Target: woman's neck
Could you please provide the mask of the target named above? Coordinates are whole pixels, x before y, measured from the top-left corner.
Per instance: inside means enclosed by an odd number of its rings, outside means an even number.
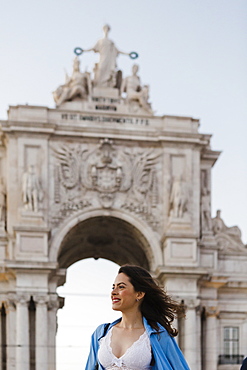
[[[142,315],[140,311],[136,312],[123,312],[122,314],[122,318],[118,326],[119,327],[126,329],[140,329],[144,327],[143,322]]]

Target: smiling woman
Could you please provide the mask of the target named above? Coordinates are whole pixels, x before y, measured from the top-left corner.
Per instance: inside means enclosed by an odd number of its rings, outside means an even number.
[[[174,319],[182,314],[182,310],[181,305],[171,299],[156,283],[149,273],[142,267],[131,265],[123,265],[119,270],[114,282],[111,296],[113,310],[122,312],[122,317],[112,323],[104,324],[100,325],[95,331],[92,336],[90,352],[85,370],[105,369],[110,370],[116,369],[135,370],[144,370],[148,369],[163,370],[190,370],[174,338],[178,333],[176,329],[171,326]]]

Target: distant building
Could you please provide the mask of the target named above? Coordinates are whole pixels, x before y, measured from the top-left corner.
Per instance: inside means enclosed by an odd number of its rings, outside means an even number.
[[[76,261],[91,257],[108,259],[118,264],[128,263],[139,264],[150,270],[176,299],[183,301],[187,311],[187,318],[176,323],[180,332],[178,341],[192,370],[238,370],[247,350],[247,248],[242,242],[239,227],[226,227],[219,211],[215,218],[211,219],[211,170],[220,153],[210,148],[211,136],[198,132],[199,120],[187,117],[163,116],[154,115],[148,96],[149,87],[141,83],[137,65],[133,66],[132,73],[124,78],[115,63],[119,52],[108,36],[109,27],[104,27],[105,36],[91,49],[101,55],[92,75],[88,72],[81,72],[79,57],[75,59],[72,75],[54,92],[56,109],[38,106],[10,106],[7,121],[1,121],[0,172],[1,177],[0,206],[0,305],[1,309],[0,362],[3,370],[55,370],[56,312],[64,303],[57,295],[56,288],[65,282],[66,269]],[[77,48],[75,53],[80,54],[81,50]],[[136,53],[130,53],[135,59]]]

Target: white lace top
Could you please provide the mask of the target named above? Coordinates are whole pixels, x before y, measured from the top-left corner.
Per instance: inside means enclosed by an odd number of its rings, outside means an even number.
[[[98,354],[99,361],[103,367],[107,370],[145,370],[150,369],[151,355],[151,347],[149,338],[146,331],[140,336],[138,340],[134,342],[120,358],[117,357],[113,354],[111,346],[112,328],[108,332],[105,337],[101,338],[100,343]]]

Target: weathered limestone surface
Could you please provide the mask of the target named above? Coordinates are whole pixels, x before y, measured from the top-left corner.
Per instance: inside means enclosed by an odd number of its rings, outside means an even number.
[[[92,50],[100,54],[100,61],[92,77],[89,72],[81,73],[78,56],[76,58],[72,75],[54,93],[56,108],[33,106],[10,106],[8,120],[1,122],[0,169],[0,302],[6,313],[6,333],[2,330],[2,341],[6,335],[8,369],[32,370],[32,361],[36,361],[36,369],[55,369],[56,312],[64,303],[56,294],[56,288],[65,282],[66,267],[83,258],[106,258],[119,264],[128,263],[140,264],[150,270],[176,299],[182,300],[187,310],[187,320],[178,323],[181,335],[178,339],[192,370],[211,369],[227,370],[230,365],[218,365],[218,357],[224,354],[223,330],[227,326],[240,327],[239,354],[246,355],[247,341],[247,316],[246,312],[247,294],[247,250],[238,227],[226,227],[219,211],[215,218],[211,219],[211,170],[220,153],[210,148],[211,135],[199,133],[199,120],[188,117],[155,116],[149,102],[147,86],[141,84],[137,67],[133,67],[133,75],[124,78],[113,62],[120,52],[116,49],[111,61],[105,61],[104,48],[109,46],[108,31],[106,26],[104,38]],[[35,321],[32,312],[33,306],[36,310]],[[33,346],[38,346],[32,353]]]

